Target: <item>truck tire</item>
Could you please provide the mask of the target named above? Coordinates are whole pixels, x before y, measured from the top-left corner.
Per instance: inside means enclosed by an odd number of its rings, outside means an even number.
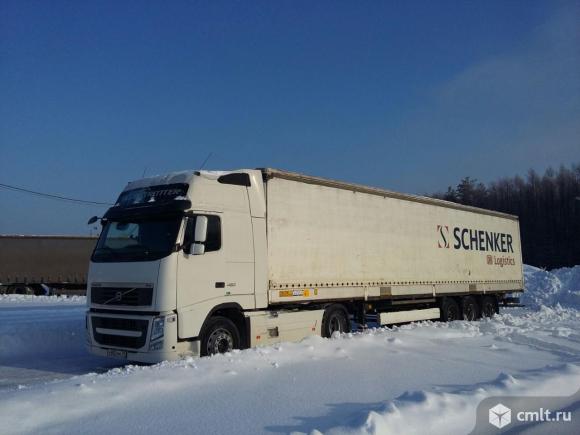
[[[443,299],[441,306],[441,320],[447,322],[461,319],[461,314],[459,306],[455,299],[448,297]]]
[[[33,295],[35,294],[34,289],[27,285],[19,284],[13,286],[9,286],[7,292],[12,294],[27,295]]]
[[[483,318],[484,317],[492,318],[497,312],[497,301],[495,297],[491,296],[484,296],[482,300],[482,308],[481,310]]]
[[[343,333],[350,332],[350,321],[348,313],[345,307],[339,304],[335,304],[327,307],[324,313],[322,323],[322,336],[328,338],[332,337],[333,333],[338,332]]]
[[[461,303],[462,315],[463,319],[469,321],[474,321],[480,318],[480,310],[478,302],[476,298],[472,296],[465,296],[461,298]]]
[[[235,324],[228,318],[220,316],[215,316],[210,319],[205,327],[200,339],[200,352],[201,356],[207,356],[219,353],[225,353],[240,348],[240,334]]]

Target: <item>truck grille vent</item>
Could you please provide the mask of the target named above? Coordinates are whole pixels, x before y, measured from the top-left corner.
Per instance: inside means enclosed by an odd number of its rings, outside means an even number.
[[[131,288],[107,287],[91,287],[91,303],[96,304],[108,305],[137,306],[149,306],[152,304],[153,288],[136,288],[132,290]]]
[[[142,348],[146,344],[149,320],[128,319],[103,317],[92,317],[91,321],[92,325],[92,330],[95,341],[102,345],[136,349]],[[107,334],[97,332],[97,328],[141,332],[140,336],[136,337]]]

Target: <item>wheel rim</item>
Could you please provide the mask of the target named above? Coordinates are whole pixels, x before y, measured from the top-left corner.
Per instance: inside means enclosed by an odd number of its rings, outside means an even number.
[[[472,303],[468,303],[465,307],[464,312],[464,318],[469,321],[471,321],[475,320],[476,316],[475,312],[475,308],[473,304]]]
[[[447,311],[447,317],[448,321],[453,321],[458,319],[458,309],[454,305],[450,305]]]
[[[342,333],[344,331],[343,320],[341,315],[337,313],[335,313],[330,317],[329,322],[329,332],[332,337],[333,332],[338,332]]]
[[[232,350],[234,346],[234,342],[232,334],[227,330],[223,328],[219,328],[212,332],[208,339],[207,348],[208,354],[224,353]]]

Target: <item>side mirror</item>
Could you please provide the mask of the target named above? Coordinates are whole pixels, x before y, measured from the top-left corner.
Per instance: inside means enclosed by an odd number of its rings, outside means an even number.
[[[190,248],[190,254],[193,255],[203,255],[205,252],[205,245],[202,243],[193,243]]]
[[[194,236],[194,245],[200,243],[204,243],[207,238],[207,234],[208,220],[207,216],[197,216],[195,229]]]
[[[96,222],[99,218],[96,216],[91,217],[88,221],[87,224],[88,225],[90,225]]]

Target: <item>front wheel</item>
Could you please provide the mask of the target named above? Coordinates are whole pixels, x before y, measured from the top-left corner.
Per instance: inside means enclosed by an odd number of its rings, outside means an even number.
[[[220,353],[226,353],[231,351],[240,347],[240,334],[235,324],[227,318],[219,316],[217,316],[210,319],[208,324],[207,324],[201,337],[201,348],[200,350],[201,356],[207,356]]]

